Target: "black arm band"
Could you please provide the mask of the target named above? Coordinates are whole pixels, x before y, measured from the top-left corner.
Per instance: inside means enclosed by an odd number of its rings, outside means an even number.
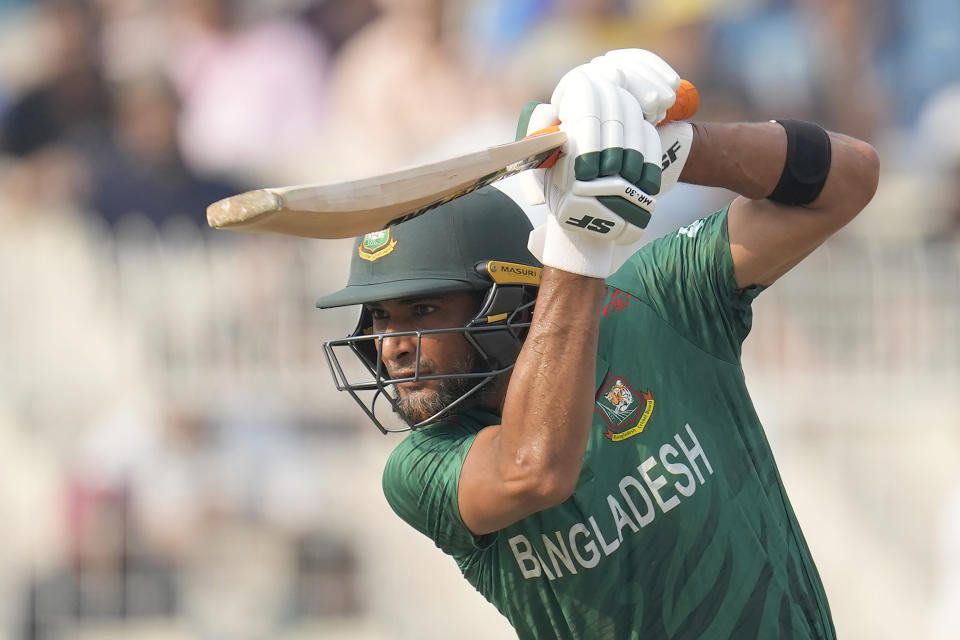
[[[776,187],[767,198],[773,201],[792,206],[808,204],[816,199],[821,192],[828,176],[831,164],[831,143],[828,133],[820,126],[812,123],[794,120],[776,120],[785,130],[787,137],[787,149],[785,162],[782,174]]]

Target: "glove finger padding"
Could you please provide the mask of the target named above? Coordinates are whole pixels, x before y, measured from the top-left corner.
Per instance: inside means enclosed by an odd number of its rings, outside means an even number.
[[[656,129],[646,117],[643,106],[625,86],[628,74],[610,65],[587,64],[576,68],[564,76],[553,93],[551,102],[568,138],[556,163],[544,172],[543,190],[550,213],[544,226],[531,233],[528,246],[544,265],[592,277],[606,278],[622,261],[617,247],[635,244],[641,237],[656,203],[652,195],[659,191],[662,151]],[[550,125],[545,121],[555,113],[546,108],[536,107],[527,111],[527,126],[519,128],[528,132]],[[659,109],[665,103],[658,80],[648,82],[651,104]]]
[[[630,95],[623,91],[625,108],[631,115],[626,119],[630,126],[625,127],[624,144],[624,156],[620,174],[646,194],[656,195],[660,189],[661,151],[656,130],[644,117],[639,105]]]
[[[604,125],[617,116],[611,103],[615,97],[614,86],[590,74],[589,65],[582,65],[564,75],[553,94],[550,102],[556,106],[561,124],[560,128],[569,135],[562,152],[574,159],[574,171],[578,179],[588,180],[599,176],[600,154],[607,144],[622,148],[622,140],[619,144],[615,139],[604,139]],[[615,130],[607,126],[607,131],[615,136]]]
[[[620,175],[649,193],[657,193],[659,186],[660,153],[657,149],[643,147],[639,142],[641,138],[653,140],[648,131],[638,134],[635,130],[646,118],[641,105],[625,88],[609,83],[596,65],[582,65],[569,73],[560,81],[552,99],[561,122],[560,128],[569,134],[569,139],[563,150],[567,155],[575,158],[574,173],[577,180],[588,180],[598,177]]]
[[[652,150],[644,147],[648,133],[639,127],[624,127],[624,136],[622,160],[619,169],[619,174],[649,195],[661,195],[667,193],[676,185],[690,151],[692,140],[692,126],[685,122],[672,122],[655,127],[660,139],[662,153],[659,177],[660,183],[659,190],[655,186],[658,168],[651,162],[645,162]],[[549,103],[529,103],[529,109],[522,118],[518,132],[518,139],[552,126],[559,124],[556,107]],[[545,169],[531,169],[522,173],[518,179],[525,202],[531,206],[545,203],[544,189]],[[624,107],[623,112],[629,111],[629,107]]]
[[[602,60],[623,71],[660,79],[664,85],[675,91],[679,88],[681,79],[678,73],[662,58],[651,51],[636,48],[612,50],[594,60]]]
[[[640,49],[623,49],[611,51],[592,60],[590,64],[596,68],[595,74],[618,84],[632,94],[641,105],[646,119],[655,125],[665,119],[667,110],[676,102],[676,92],[681,82],[680,76],[663,60],[652,52]]]
[[[599,157],[598,171],[597,175],[601,177],[620,174],[623,157],[624,147],[624,132],[626,117],[624,110],[624,101],[620,94],[624,92],[620,87],[606,82],[601,82],[596,85],[602,89],[602,103],[605,108],[603,119],[601,123],[602,147]],[[587,178],[577,173],[577,178],[582,180]]]

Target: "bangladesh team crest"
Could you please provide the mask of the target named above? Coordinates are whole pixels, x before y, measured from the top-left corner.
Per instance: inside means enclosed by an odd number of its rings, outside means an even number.
[[[636,392],[625,379],[618,377],[612,377],[606,387],[602,389],[595,404],[595,411],[601,414],[608,426],[607,430],[604,435],[613,442],[619,442],[642,432],[650,418],[654,409],[655,402],[652,394],[649,389],[642,393]]]
[[[383,230],[369,233],[365,235],[358,246],[358,253],[360,258],[369,261],[374,261],[387,255],[393,251],[398,241],[391,237],[390,228]]]

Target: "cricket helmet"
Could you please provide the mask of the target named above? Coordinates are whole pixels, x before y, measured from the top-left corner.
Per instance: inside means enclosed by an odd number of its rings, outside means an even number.
[[[456,410],[499,375],[513,368],[529,324],[540,280],[541,266],[525,246],[532,226],[526,214],[513,200],[494,187],[486,187],[444,203],[419,217],[355,239],[347,287],[319,299],[316,307],[327,308],[364,304],[355,330],[346,338],[324,342],[324,352],[337,389],[349,393],[382,432],[404,431],[434,422]],[[367,304],[389,300],[413,299],[460,291],[474,291],[480,301],[474,314],[464,326],[390,333],[392,337],[411,335],[418,339],[414,376],[390,379],[382,360],[383,334],[373,334],[373,316]],[[394,384],[405,382],[449,378],[465,378],[477,380],[464,394],[424,421],[395,428],[385,426],[376,414],[376,402],[383,398],[396,410],[398,397]],[[472,372],[419,375],[421,336],[440,333],[461,333],[477,353],[476,366]],[[345,350],[361,361],[363,381],[348,373],[339,357]]]

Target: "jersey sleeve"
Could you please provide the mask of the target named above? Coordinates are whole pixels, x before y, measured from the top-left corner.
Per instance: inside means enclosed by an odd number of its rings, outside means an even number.
[[[654,241],[642,248],[617,272],[608,279],[609,286],[625,292],[651,307],[657,315],[687,339],[715,357],[731,362],[739,361],[742,343],[752,326],[752,300],[766,287],[756,286],[739,289],[736,282],[727,229],[728,206],[720,211]]]
[[[455,425],[437,425],[431,428],[413,432],[395,448],[388,460],[383,473],[383,490],[388,503],[397,515],[414,528],[430,538],[443,552],[456,556],[487,546],[496,536],[474,536],[464,524],[460,516],[458,500],[458,488],[460,473],[467,454],[476,436],[476,432],[457,429]]]

